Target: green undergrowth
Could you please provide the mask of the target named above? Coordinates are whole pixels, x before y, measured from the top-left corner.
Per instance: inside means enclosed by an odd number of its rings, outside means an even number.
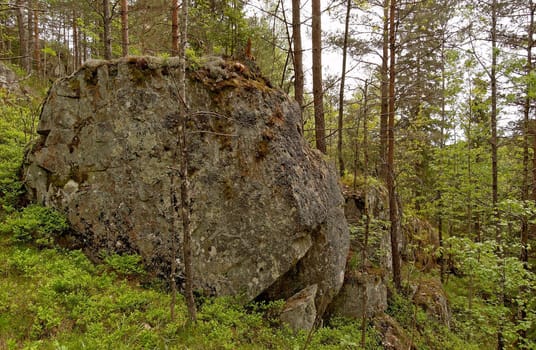
[[[403,327],[407,342],[411,343],[412,349],[427,350],[443,349],[460,350],[474,350],[491,349],[493,348],[482,347],[482,344],[468,339],[464,339],[458,334],[453,326],[456,320],[451,319],[449,324],[440,321],[428,314],[421,308],[413,303],[409,297],[399,294],[394,294],[391,298],[387,312],[391,316]]]
[[[277,314],[284,304],[280,301],[267,304],[259,303],[243,305],[238,299],[226,297],[198,299],[199,307],[198,321],[194,324],[188,323],[187,309],[184,301],[180,295],[176,305],[176,321],[170,320],[170,295],[159,287],[147,287],[142,283],[144,274],[139,257],[113,255],[103,257],[103,264],[93,264],[81,251],[60,249],[49,244],[39,246],[26,240],[14,239],[13,231],[7,228],[17,227],[17,236],[30,237],[24,231],[45,231],[41,225],[49,228],[59,223],[43,220],[38,226],[35,221],[49,216],[36,215],[34,208],[11,214],[5,219],[0,237],[0,334],[0,349],[301,349],[307,338],[307,333],[294,333],[278,321]],[[322,327],[313,333],[309,349],[347,349],[358,348],[361,336],[359,323],[355,321],[336,319],[331,325]],[[368,333],[367,348],[378,349],[378,337],[371,328]],[[24,226],[25,218],[31,222]]]

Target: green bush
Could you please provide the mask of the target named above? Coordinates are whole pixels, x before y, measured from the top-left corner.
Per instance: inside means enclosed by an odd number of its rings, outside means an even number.
[[[111,254],[109,255],[105,255],[103,259],[106,264],[114,271],[124,276],[143,275],[146,273],[142,264],[142,256],[135,254],[126,254],[122,255],[116,254]]]
[[[21,167],[25,146],[35,135],[35,126],[37,119],[37,112],[38,98],[34,101],[22,99],[13,94],[9,94],[4,90],[0,88],[0,98],[2,102],[0,105],[0,213],[12,211],[17,202],[19,197],[22,192],[22,184],[19,178],[18,171]]]
[[[0,226],[0,234],[10,235],[15,242],[28,242],[33,241],[41,247],[49,247],[53,246],[55,238],[61,236],[69,227],[65,218],[62,214],[51,208],[48,208],[37,205],[31,205],[18,212],[14,212],[10,214]]]

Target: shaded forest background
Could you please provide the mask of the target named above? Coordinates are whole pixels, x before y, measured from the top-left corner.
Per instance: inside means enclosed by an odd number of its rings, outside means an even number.
[[[192,62],[204,55],[223,55],[241,60],[254,60],[271,83],[295,97],[302,108],[305,138],[336,165],[346,192],[363,196],[367,204],[370,196],[385,198],[385,214],[365,213],[360,224],[370,226],[372,236],[387,230],[391,239],[393,289],[402,293],[423,276],[439,279],[449,294],[454,320],[451,326],[467,344],[484,344],[484,348],[536,348],[535,252],[536,232],[536,77],[534,52],[536,4],[531,0],[488,0],[402,1],[398,0],[342,1],[217,1],[190,1],[186,56]],[[0,60],[18,72],[16,80],[0,89],[1,107],[0,155],[3,161],[0,185],[4,217],[13,212],[21,185],[16,175],[25,144],[34,137],[40,102],[51,81],[77,70],[88,59],[108,59],[131,55],[176,56],[179,50],[178,1],[158,0],[118,1],[19,0],[0,2]],[[341,73],[322,72],[322,51],[336,53],[340,56]],[[338,30],[320,30],[326,22]],[[415,328],[418,319],[405,320]],[[16,85],[23,92],[14,95]]]

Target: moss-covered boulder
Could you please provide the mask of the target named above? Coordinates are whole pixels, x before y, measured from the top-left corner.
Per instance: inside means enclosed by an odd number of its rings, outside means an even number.
[[[348,247],[348,231],[342,207],[343,201],[335,173],[318,152],[309,148],[302,136],[298,106],[284,93],[274,88],[250,65],[218,58],[209,58],[190,64],[187,76],[189,179],[191,184],[194,271],[196,288],[215,295],[244,294],[250,299],[260,295],[286,298],[312,284],[319,285],[315,300],[318,313],[322,313],[342,284]],[[171,236],[178,237],[177,254],[180,258],[182,232],[172,232],[173,211],[171,198],[179,190],[171,187],[171,174],[177,170],[174,152],[177,143],[178,83],[178,60],[133,57],[112,61],[90,61],[71,76],[58,80],[51,89],[43,107],[38,129],[41,138],[27,155],[24,173],[29,196],[34,200],[65,212],[81,243],[91,254],[128,252],[140,254],[151,271],[168,276],[171,257]]]

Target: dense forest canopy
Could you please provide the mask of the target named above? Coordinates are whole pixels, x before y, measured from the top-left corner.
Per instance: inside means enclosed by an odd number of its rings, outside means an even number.
[[[344,187],[349,191],[386,193],[388,214],[363,218],[362,224],[378,230],[390,231],[393,287],[402,292],[417,271],[435,276],[455,295],[451,300],[457,331],[468,344],[479,344],[486,348],[536,349],[535,249],[536,239],[536,113],[535,2],[531,0],[350,0],[346,1],[224,0],[190,0],[186,56],[191,63],[206,55],[221,55],[238,60],[255,62],[273,85],[294,96],[302,109],[304,137],[337,167]],[[17,174],[25,144],[34,137],[41,98],[51,82],[80,68],[88,60],[144,55],[167,57],[178,55],[181,35],[179,25],[180,1],[158,0],[0,0],[0,62],[17,71],[17,78],[0,87],[0,165],[1,219],[15,211],[21,187]],[[329,65],[342,68],[334,72],[321,67],[329,56]]]

